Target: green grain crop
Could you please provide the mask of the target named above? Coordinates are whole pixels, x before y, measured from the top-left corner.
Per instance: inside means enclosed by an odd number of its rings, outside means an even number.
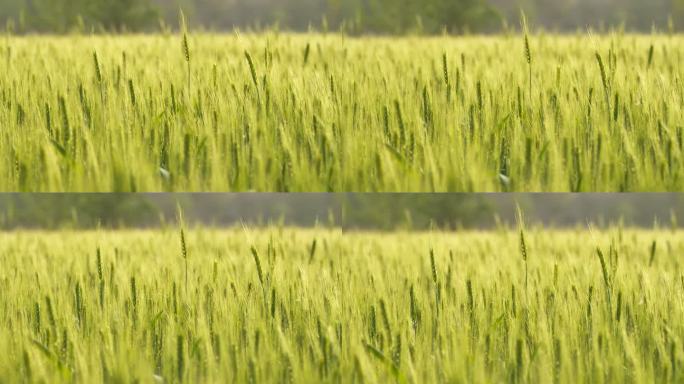
[[[684,250],[684,233],[668,229],[638,230],[623,228],[552,230],[526,225],[523,240],[519,229],[503,227],[495,231],[365,233],[326,229],[296,229],[283,227],[219,229],[199,228],[116,231],[13,232],[0,234],[0,361],[0,382],[72,383],[109,382],[313,383],[366,382],[617,383],[682,382],[684,357],[684,271],[680,257]],[[192,250],[192,257],[179,261],[179,242]],[[532,243],[534,254],[523,266],[519,254],[528,252]],[[524,306],[517,303],[516,292],[527,290]],[[657,263],[651,262],[655,242],[659,243]],[[435,299],[435,287],[442,289],[439,301]]]
[[[525,32],[524,36],[404,37],[352,37],[341,35],[268,33],[223,35],[187,32],[185,28],[179,36],[10,36],[5,40],[13,55],[0,65],[0,191],[139,191],[287,191],[291,192],[362,191],[366,192],[621,191],[684,191],[684,72],[681,65],[684,40],[674,36],[621,34],[560,36]]]

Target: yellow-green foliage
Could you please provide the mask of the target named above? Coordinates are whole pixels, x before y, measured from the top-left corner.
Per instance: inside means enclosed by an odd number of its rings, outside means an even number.
[[[682,54],[684,41],[679,37],[622,35],[557,37],[548,35],[483,37],[391,38],[351,38],[338,35],[284,34],[239,35],[141,36],[8,37],[0,42],[0,190],[15,191],[581,191],[684,191]]]
[[[256,230],[222,230],[192,229],[184,232],[189,275],[187,288],[180,230],[105,232],[19,232],[0,235],[0,382],[247,382],[426,382],[636,383],[684,381],[684,281],[680,262],[684,249],[684,233],[665,230],[548,231],[535,228],[525,230],[526,268],[520,254],[520,232],[512,228],[489,232],[376,234],[343,232],[338,229],[309,230],[276,228]]]

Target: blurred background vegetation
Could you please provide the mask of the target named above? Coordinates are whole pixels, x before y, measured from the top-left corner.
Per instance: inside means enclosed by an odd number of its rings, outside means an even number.
[[[493,228],[505,224],[513,225],[516,220],[516,203],[521,205],[529,222],[558,227],[586,226],[588,221],[597,226],[605,226],[622,221],[627,226],[651,227],[656,223],[663,227],[680,227],[679,218],[684,222],[684,195],[676,194],[400,194],[246,194],[0,194],[0,230],[27,228],[57,229],[62,228],[94,228],[157,227],[174,224],[178,203],[182,208],[186,219],[189,223],[216,226],[284,224],[305,227],[318,225],[363,230]]]
[[[684,17],[684,0],[1,0],[0,5],[0,20],[14,33],[48,32],[53,33],[158,31],[176,27],[179,7],[184,10],[194,28],[207,30],[258,29],[277,27],[284,30],[306,31],[311,28],[318,30],[342,30],[350,34],[373,33],[395,34],[410,33],[434,33],[495,32],[518,26],[520,8],[524,10],[535,26],[549,30],[570,32],[590,28],[601,30],[619,28],[649,32],[654,27],[662,31],[681,28],[677,21]]]

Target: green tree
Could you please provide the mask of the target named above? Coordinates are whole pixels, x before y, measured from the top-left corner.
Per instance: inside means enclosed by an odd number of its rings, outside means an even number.
[[[474,226],[491,217],[493,208],[489,201],[481,196],[459,195],[450,194],[442,195],[420,194],[378,195],[357,194],[348,196],[343,202],[345,221],[344,225],[349,228],[393,229],[403,226],[409,226],[415,229],[426,229],[433,225],[443,228],[455,228],[461,226]]]
[[[431,16],[438,22],[439,27],[444,27],[453,32],[458,32],[464,29],[476,29],[489,26],[499,21],[501,16],[495,9],[480,0],[464,0],[455,2],[448,0],[439,0],[431,10],[435,13]]]
[[[135,31],[144,29],[154,24],[158,20],[159,14],[156,8],[153,7],[149,1],[135,0],[90,0],[91,6],[89,16],[93,23],[102,25],[106,30],[113,31],[119,31],[130,30]]]
[[[363,27],[372,32],[381,32],[400,33],[414,31],[430,33],[438,33],[444,28],[452,32],[461,32],[466,29],[476,30],[484,28],[498,20],[497,13],[482,0],[368,0],[356,7],[357,11],[363,15]],[[348,13],[342,16],[346,19],[354,18],[354,14]]]
[[[0,196],[0,228],[11,229],[20,227],[27,228],[43,228],[50,229],[68,226],[79,228],[91,228],[97,225],[101,225],[105,227],[117,227],[121,225],[138,225],[153,224],[158,221],[158,210],[144,196],[109,194],[97,195],[83,194],[49,195],[16,194]]]
[[[37,30],[64,33],[76,28],[101,28],[108,31],[133,31],[142,30],[155,24],[159,16],[155,7],[147,0],[27,0],[26,8],[29,16],[29,22],[32,28]]]
[[[87,3],[85,0],[27,0],[26,6],[29,17],[28,21],[32,28],[41,31],[52,31],[60,33],[66,32],[71,28],[77,25],[79,20],[83,18],[83,10]]]

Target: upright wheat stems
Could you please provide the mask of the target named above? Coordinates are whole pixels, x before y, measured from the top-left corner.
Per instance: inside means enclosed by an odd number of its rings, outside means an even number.
[[[255,87],[255,90],[257,94],[257,97],[260,98],[260,95],[258,82],[256,70],[252,57],[248,51],[245,51],[245,57],[248,63],[249,68],[252,81]]]
[[[188,96],[190,96],[191,86],[191,58],[189,45],[188,38],[188,29],[186,19],[182,9],[180,11],[180,22],[182,34],[182,50],[187,66],[187,74],[188,92]]]
[[[605,258],[601,249],[597,247],[596,251],[600,262],[602,275],[606,292],[606,297],[608,308],[608,313],[612,315],[612,302],[611,304],[612,296],[612,281]]]
[[[183,294],[184,260],[190,258],[184,223],[170,233],[163,229],[2,233],[0,244],[0,347],[18,353],[3,354],[0,376],[10,383],[27,381],[29,364],[35,381],[62,383],[76,380],[91,382],[137,376],[170,383],[207,382],[298,382],[360,381],[366,372],[372,381],[410,383],[439,381],[457,370],[456,381],[509,382],[594,383],[597,377],[607,384],[625,382],[683,382],[681,341],[678,335],[684,303],[676,298],[684,288],[684,276],[676,267],[676,251],[682,249],[684,237],[665,228],[647,230],[611,228],[593,234],[586,229],[562,230],[537,227],[529,231],[521,207],[513,231],[412,232],[342,232],[337,228],[286,228],[275,226],[250,230],[193,228],[193,287]],[[526,297],[519,297],[529,256],[536,255]],[[97,292],[98,282],[106,284],[104,306]],[[611,243],[605,251],[589,245],[587,239],[596,236],[592,244]],[[618,250],[634,257],[625,257],[617,274]],[[649,246],[656,259],[649,267]],[[476,364],[458,364],[464,356]],[[307,263],[315,244],[314,263]],[[655,347],[659,348],[656,364],[653,359]],[[434,299],[440,288],[443,300]],[[614,292],[616,307],[610,307]]]
[[[181,246],[181,254],[184,261],[185,279],[185,290],[187,295],[188,289],[188,255],[186,241],[185,236],[184,223],[182,211],[179,203],[177,206],[178,224],[180,228]]]
[[[608,122],[609,128],[612,124],[611,114],[610,95],[610,82],[607,75],[606,71],[601,55],[596,51],[596,58],[599,66],[602,84],[604,90],[604,94],[607,112]]]
[[[104,101],[104,90],[103,77],[100,64],[99,58],[97,52],[93,52],[93,61],[95,72],[97,84],[99,88],[101,101],[105,102]]]
[[[448,58],[446,52],[445,52],[442,57],[442,61],[446,91],[447,102],[451,102],[451,84],[449,72],[448,62]]]
[[[521,22],[524,36],[524,40],[525,58],[528,65],[529,75],[529,96],[531,101],[532,95],[532,59],[531,48],[529,38],[529,29],[526,16],[524,12],[521,12]]]
[[[527,301],[528,283],[528,255],[524,232],[524,220],[523,213],[520,207],[521,206],[517,206],[517,217],[519,229],[520,237],[520,250],[521,254],[524,264],[525,274],[525,278],[524,282],[525,286],[526,301]]]

